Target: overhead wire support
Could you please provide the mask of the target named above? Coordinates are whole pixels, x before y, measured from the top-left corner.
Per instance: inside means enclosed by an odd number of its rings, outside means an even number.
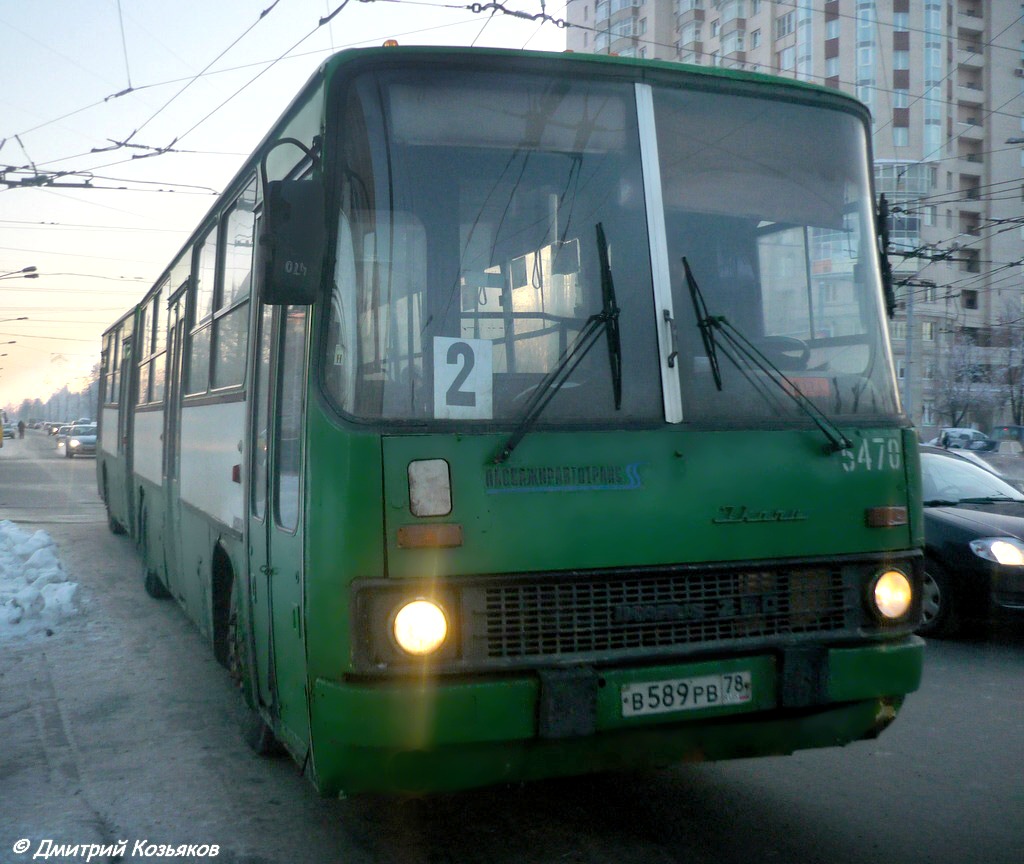
[[[526,20],[553,24],[560,29],[566,29],[571,25],[566,20],[549,15],[544,9],[544,4],[540,13],[531,13],[521,10],[510,9],[500,2],[481,3],[477,2],[466,6],[451,6],[447,8],[464,8],[476,14],[486,12],[499,13]]]

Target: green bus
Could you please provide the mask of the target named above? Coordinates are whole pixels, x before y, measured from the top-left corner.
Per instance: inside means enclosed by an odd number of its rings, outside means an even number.
[[[868,739],[884,730],[920,679],[924,644],[918,637],[923,536],[916,437],[899,403],[887,335],[884,207],[873,200],[868,111],[835,90],[756,74],[608,57],[457,48],[391,47],[341,52],[324,62],[145,296],[103,335],[98,480],[113,530],[127,532],[139,547],[146,590],[178,600],[236,679],[250,710],[249,742],[260,751],[284,747],[325,796],[373,791],[425,792],[604,770],[783,753]]]

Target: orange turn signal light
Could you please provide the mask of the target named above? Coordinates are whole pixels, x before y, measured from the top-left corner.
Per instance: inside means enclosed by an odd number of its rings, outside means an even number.
[[[400,526],[397,531],[397,543],[399,548],[409,549],[416,548],[448,548],[459,547],[463,545],[463,529],[461,524],[445,523],[425,524]]]
[[[866,525],[873,528],[884,528],[904,526],[908,524],[908,515],[906,506],[882,506],[869,508],[865,511]]]

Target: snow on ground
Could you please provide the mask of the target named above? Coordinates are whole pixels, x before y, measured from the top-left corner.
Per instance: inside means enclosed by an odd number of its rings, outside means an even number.
[[[7,519],[0,522],[0,641],[43,633],[50,635],[60,622],[76,613],[77,583],[69,581],[59,559],[56,545],[47,532],[38,530],[30,534]]]

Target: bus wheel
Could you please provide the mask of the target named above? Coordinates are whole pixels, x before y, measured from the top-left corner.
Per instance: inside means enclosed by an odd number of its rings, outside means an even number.
[[[257,754],[263,756],[280,755],[283,751],[272,730],[255,707],[255,697],[252,691],[252,660],[244,630],[239,624],[241,596],[236,587],[238,581],[232,578],[226,636],[227,666],[232,679],[239,690],[243,700],[244,715],[241,724],[242,736],[248,746]]]
[[[922,589],[922,619],[917,632],[926,636],[946,636],[956,634],[959,625],[953,600],[952,585],[948,574],[942,566],[930,556],[926,556]]]

